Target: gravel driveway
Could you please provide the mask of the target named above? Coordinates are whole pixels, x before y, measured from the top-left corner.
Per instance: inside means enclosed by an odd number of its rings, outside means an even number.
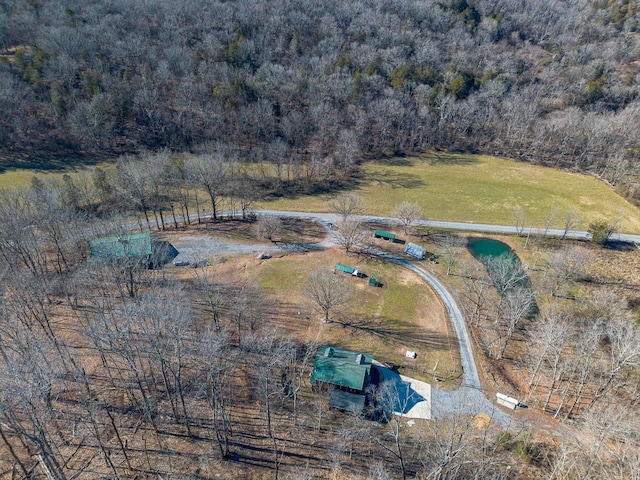
[[[421,267],[402,258],[364,246],[361,246],[371,253],[400,265],[414,272],[426,282],[441,300],[454,327],[460,348],[461,362],[464,384],[453,392],[445,391],[432,386],[426,388],[417,380],[406,378],[396,380],[412,393],[411,407],[421,404],[419,408],[413,411],[414,418],[445,418],[457,413],[484,414],[488,416],[494,421],[506,426],[513,422],[511,416],[498,408],[483,394],[464,317],[451,294],[436,278]],[[328,234],[327,238],[321,243],[283,246],[259,244],[246,244],[199,236],[180,236],[171,240],[180,253],[175,260],[187,260],[192,263],[203,260],[212,255],[248,253],[272,253],[280,251],[312,250],[326,248],[336,244],[332,227],[337,220],[337,216],[332,214],[318,214],[295,212],[284,212],[266,211],[259,214],[288,217],[305,218],[316,221],[324,226]],[[410,411],[405,408],[401,413],[406,415]]]
[[[402,266],[414,272],[427,283],[441,300],[446,309],[449,318],[455,330],[459,345],[463,372],[463,385],[454,391],[444,391],[435,387],[431,387],[430,409],[429,416],[438,419],[447,417],[457,413],[480,414],[485,414],[494,421],[506,426],[513,422],[512,416],[500,409],[491,401],[483,393],[464,317],[450,292],[432,275],[423,268],[400,257],[365,246],[360,246],[365,250]],[[300,217],[317,221],[323,225],[328,233],[328,238],[323,242],[322,246],[336,245],[331,227],[337,220],[337,216],[332,214],[318,214],[294,212],[270,212],[261,212],[261,214]],[[406,379],[410,382],[417,382],[416,380]],[[393,219],[384,218],[389,222]]]

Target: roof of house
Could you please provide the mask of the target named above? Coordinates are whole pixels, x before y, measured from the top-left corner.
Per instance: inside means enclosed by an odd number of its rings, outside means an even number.
[[[364,389],[366,380],[370,374],[370,370],[373,358],[365,354],[325,345],[320,350],[319,354],[315,358],[314,367],[310,383],[314,384],[318,381],[349,388],[360,391]]]
[[[108,259],[145,256],[152,254],[151,239],[150,232],[133,233],[117,236],[112,236],[97,238],[90,241],[90,255],[97,258]]]

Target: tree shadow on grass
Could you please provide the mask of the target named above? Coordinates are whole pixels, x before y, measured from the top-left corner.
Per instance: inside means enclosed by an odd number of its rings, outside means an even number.
[[[93,166],[109,160],[114,160],[118,156],[114,154],[86,154],[80,153],[74,150],[50,151],[46,151],[33,154],[20,156],[15,154],[11,155],[4,155],[0,151],[0,174],[12,170],[35,170],[34,175],[38,172],[62,172],[72,169]]]
[[[433,166],[438,165],[472,165],[479,162],[476,158],[464,152],[457,153],[449,152],[434,151],[420,154],[408,155],[401,153],[382,157],[371,160],[374,164],[392,167],[411,167],[426,163]]]
[[[416,165],[420,161],[419,157],[413,156],[409,156],[400,152],[393,155],[383,156],[375,159],[371,161],[371,163],[388,166],[404,167],[408,167]]]
[[[341,179],[327,179],[322,181],[310,183],[298,180],[288,182],[284,181],[277,186],[262,185],[266,190],[263,197],[266,201],[282,199],[286,199],[293,200],[320,195],[337,195],[350,192],[363,185],[367,179],[359,170],[347,178]]]
[[[420,157],[431,165],[473,165],[478,163],[478,160],[474,157],[470,155],[445,152],[431,152]]]
[[[417,188],[426,187],[427,185],[422,179],[415,175],[410,175],[403,173],[391,171],[387,171],[383,172],[377,172],[369,174],[366,177],[367,183],[372,183],[381,186],[389,186],[394,189],[397,188]]]
[[[635,243],[626,241],[618,240],[608,240],[603,247],[609,250],[620,251],[625,252],[634,251],[638,248]]]
[[[422,328],[418,328],[414,325],[408,324],[398,324],[384,317],[379,317],[375,321],[354,319],[339,321],[334,320],[334,323],[338,323],[344,328],[348,328],[354,333],[363,333],[388,341],[399,344],[411,346],[415,350],[436,350],[445,351],[450,349],[450,339],[445,335]]]

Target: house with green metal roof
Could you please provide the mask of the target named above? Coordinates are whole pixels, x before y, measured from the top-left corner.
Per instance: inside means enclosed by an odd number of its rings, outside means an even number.
[[[319,382],[330,384],[347,391],[351,391],[354,393],[362,393],[366,388],[370,379],[372,362],[373,358],[365,354],[326,345],[320,348],[319,354],[315,357],[314,366],[311,377],[311,384],[315,385]]]
[[[314,366],[310,381],[312,386],[327,385],[334,387],[330,397],[330,406],[354,412],[361,413],[364,408],[366,398],[364,393],[371,382],[372,366],[373,359],[370,355],[326,345],[321,347],[319,353],[314,360]]]

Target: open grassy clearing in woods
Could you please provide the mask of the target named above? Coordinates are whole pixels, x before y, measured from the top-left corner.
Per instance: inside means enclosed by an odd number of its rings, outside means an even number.
[[[412,273],[398,266],[367,256],[347,255],[336,249],[326,251],[278,256],[262,262],[249,260],[244,269],[278,304],[280,311],[288,311],[289,315],[276,315],[276,324],[290,331],[302,341],[318,340],[321,344],[332,344],[340,347],[372,354],[377,360],[398,365],[400,374],[433,382],[433,369],[437,366],[436,376],[443,378],[455,378],[460,372],[458,346],[442,305],[428,286]],[[341,274],[354,287],[348,304],[333,311],[330,316],[336,321],[326,324],[310,299],[306,298],[302,288],[305,277],[315,268],[333,269],[336,262],[356,267],[370,276],[374,276],[384,284],[381,289],[368,285],[368,278],[357,278]],[[415,350],[418,354],[416,361],[405,358],[406,350]]]
[[[273,259],[259,260],[256,254],[215,254],[215,242],[227,240],[256,243],[251,223],[237,220],[206,224],[193,224],[188,228],[163,234],[162,238],[171,242],[180,250],[186,245],[213,254],[208,259],[215,267],[215,277],[240,285],[255,284],[267,293],[271,301],[265,316],[268,328],[274,326],[303,342],[317,340],[321,345],[326,343],[371,354],[378,360],[399,366],[400,374],[432,382],[434,372],[440,379],[457,378],[460,373],[458,344],[441,303],[428,286],[413,273],[389,262],[368,255],[346,254],[337,248],[305,253],[273,252]],[[355,267],[364,272],[368,278],[355,278],[342,273],[343,277],[353,288],[351,299],[345,307],[336,308],[330,315],[336,321],[325,325],[322,314],[305,295],[302,288],[304,280],[313,269],[320,268],[332,271],[337,262]],[[282,235],[294,242],[318,242],[325,236],[325,230],[312,221],[296,219],[283,219]],[[175,274],[185,280],[195,278],[192,268],[175,267]],[[367,283],[371,276],[384,283],[382,288],[375,288]],[[418,357],[415,361],[405,357],[406,350],[417,351]],[[455,382],[440,382],[438,386],[454,386]]]
[[[375,215],[390,215],[396,205],[403,201],[417,202],[429,219],[509,225],[515,225],[515,208],[523,209],[525,226],[543,227],[553,211],[557,212],[552,227],[563,228],[565,215],[573,209],[582,220],[575,228],[586,230],[590,221],[601,219],[619,222],[619,231],[627,233],[640,233],[640,210],[620,196],[611,188],[593,177],[490,156],[458,154],[431,153],[414,157],[384,159],[366,163],[361,166],[362,174],[357,186],[349,190],[366,198],[367,213]],[[282,200],[261,203],[264,208],[288,210],[328,211],[328,202],[336,193]]]

